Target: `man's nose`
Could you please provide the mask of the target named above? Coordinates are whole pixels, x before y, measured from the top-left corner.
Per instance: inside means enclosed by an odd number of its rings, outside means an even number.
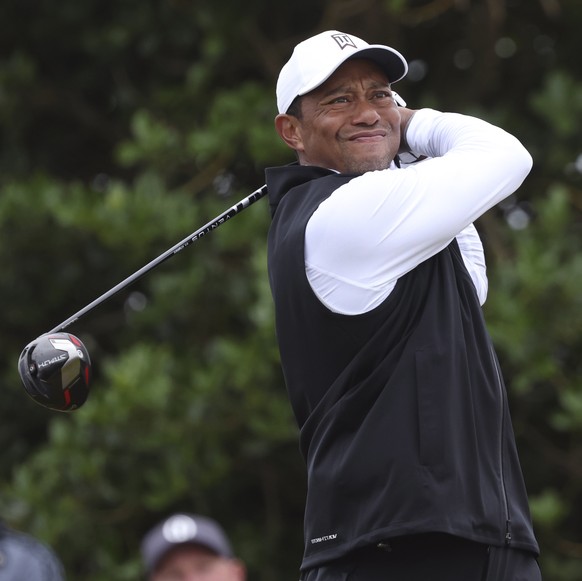
[[[352,122],[358,125],[362,124],[369,125],[373,125],[380,120],[380,116],[376,108],[373,103],[366,99],[361,99],[356,102]]]

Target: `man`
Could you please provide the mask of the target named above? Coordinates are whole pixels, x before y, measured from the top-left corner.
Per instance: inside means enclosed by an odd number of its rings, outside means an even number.
[[[295,153],[298,163],[265,171],[273,219],[269,235],[269,276],[275,305],[278,342],[289,396],[301,432],[300,441],[308,474],[302,578],[308,581],[348,580],[383,581],[539,581],[538,552],[509,416],[505,388],[480,309],[488,292],[483,249],[472,222],[519,187],[531,169],[532,159],[517,139],[500,129],[472,117],[426,109],[414,110],[398,106],[390,85],[405,77],[408,64],[397,50],[336,31],[326,31],[299,44],[278,77],[276,131]],[[410,152],[423,161],[400,168],[399,153]]]
[[[51,548],[29,535],[8,528],[4,523],[0,522],[0,581],[63,581],[65,577],[61,562]]]
[[[235,557],[230,543],[225,533],[218,523],[207,517],[189,514],[175,514],[158,524],[145,535],[141,549],[142,555],[149,581],[246,581],[246,569],[243,563]]]

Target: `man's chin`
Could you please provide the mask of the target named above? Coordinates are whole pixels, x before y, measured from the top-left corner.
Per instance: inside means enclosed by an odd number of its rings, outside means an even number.
[[[385,156],[384,157],[372,159],[368,157],[358,160],[354,159],[349,161],[346,165],[347,168],[345,173],[354,173],[361,174],[372,171],[383,170],[389,168],[393,158]]]

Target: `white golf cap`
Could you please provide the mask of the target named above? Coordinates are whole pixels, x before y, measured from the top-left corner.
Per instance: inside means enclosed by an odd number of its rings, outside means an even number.
[[[395,83],[406,75],[408,68],[405,58],[396,50],[388,46],[375,44],[371,45],[358,37],[334,30],[330,30],[319,34],[307,39],[296,46],[290,59],[282,68],[278,79],[276,91],[278,112],[284,114],[297,96],[304,95],[315,89],[328,79],[340,65],[350,58],[365,58],[373,61],[381,67],[386,73],[390,83]]]

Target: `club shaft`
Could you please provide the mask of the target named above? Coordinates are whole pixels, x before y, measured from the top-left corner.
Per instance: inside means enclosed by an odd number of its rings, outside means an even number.
[[[133,283],[159,265],[181,251],[188,246],[215,229],[267,194],[267,188],[264,184],[263,186],[200,228],[153,260],[93,301],[54,328],[49,333],[55,333],[63,330],[79,319],[81,317],[116,294],[120,291]]]

